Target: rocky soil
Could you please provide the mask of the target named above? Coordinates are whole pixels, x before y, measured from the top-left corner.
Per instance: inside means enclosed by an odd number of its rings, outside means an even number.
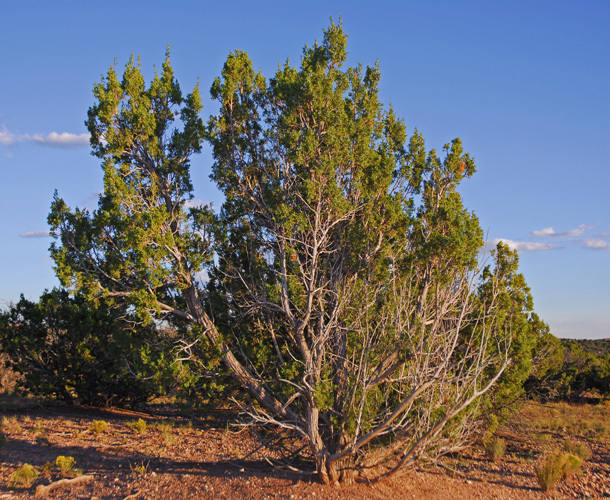
[[[610,443],[599,440],[587,443],[593,455],[584,465],[582,473],[551,493],[543,493],[537,484],[534,471],[538,459],[555,443],[567,437],[561,433],[536,439],[525,433],[522,426],[509,428],[501,433],[507,444],[507,454],[495,464],[479,449],[446,459],[443,463],[413,470],[396,479],[372,485],[361,478],[355,485],[334,487],[318,484],[312,474],[282,463],[275,451],[260,447],[261,437],[250,429],[234,432],[221,412],[187,420],[171,407],[152,407],[144,413],[51,405],[26,405],[4,404],[0,401],[0,410],[6,442],[0,450],[0,499],[22,499],[35,497],[37,486],[41,498],[58,499],[151,499],[167,500],[187,498],[216,499],[420,499],[556,499],[571,498],[594,499],[610,498]],[[42,472],[29,487],[7,488],[11,474],[26,462]],[[53,464],[58,456],[74,457],[76,470],[61,473]],[[72,479],[80,477],[78,481],[54,485],[63,478]],[[106,429],[100,430],[95,421],[107,422]],[[51,489],[42,494],[40,487],[51,485]]]

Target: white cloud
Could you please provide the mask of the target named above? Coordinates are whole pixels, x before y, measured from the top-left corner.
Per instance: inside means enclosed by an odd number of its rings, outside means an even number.
[[[202,200],[198,199],[189,199],[191,200],[186,200],[184,203],[184,208],[187,209],[194,208],[198,208],[206,204],[206,202]]]
[[[46,238],[51,236],[51,232],[47,230],[44,230],[40,231],[33,231],[20,234],[19,235],[20,237],[25,238]]]
[[[194,278],[202,285],[204,286],[208,283],[209,279],[209,276],[207,270],[203,270],[199,271],[194,274]]]
[[[594,228],[592,226],[588,226],[584,224],[580,224],[578,228],[559,233],[556,232],[553,227],[549,227],[538,230],[534,230],[531,234],[537,237],[551,237],[558,238],[571,237],[582,236],[586,230]]]
[[[16,134],[3,127],[0,131],[0,144],[7,146],[11,146],[18,142],[29,142],[43,146],[62,148],[75,148],[88,146],[90,134],[75,134],[64,132],[60,133],[52,132],[46,135],[36,134],[32,135],[28,134]]]
[[[10,146],[14,144],[18,139],[16,135],[9,131],[4,127],[0,130],[0,144],[2,144],[6,146]]]
[[[536,230],[532,231],[532,235],[537,236],[545,237],[546,236],[552,236],[556,234],[553,228],[551,227],[547,227],[549,228],[544,228],[540,230]]]
[[[583,224],[581,224],[577,229],[573,229],[568,231],[564,233],[561,233],[560,236],[565,236],[570,237],[577,236],[581,236],[584,234],[585,230],[591,229],[594,227],[592,226],[587,226]]]
[[[46,136],[38,135],[28,136],[28,140],[39,145],[60,148],[72,148],[88,146],[90,135],[88,134],[74,134],[65,132],[61,133],[52,132]]]
[[[499,242],[501,242],[508,246],[512,250],[517,250],[518,252],[541,251],[545,251],[559,248],[559,246],[554,244],[546,243],[531,242],[521,241],[516,241],[508,239],[502,238],[491,240],[491,245],[495,247]]]
[[[610,250],[610,242],[600,238],[593,238],[589,239],[584,239],[582,240],[586,248],[597,250]]]

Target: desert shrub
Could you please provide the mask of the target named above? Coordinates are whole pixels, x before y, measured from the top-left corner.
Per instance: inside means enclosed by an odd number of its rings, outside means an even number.
[[[0,394],[9,394],[13,392],[17,385],[20,375],[16,372],[10,368],[10,360],[7,354],[0,352]]]
[[[579,457],[584,461],[591,459],[591,449],[585,444],[570,440],[564,441],[563,450]]]
[[[166,360],[165,346],[161,345],[160,334],[152,325],[134,328],[127,320],[129,316],[129,310],[112,308],[110,303],[91,303],[82,295],[71,297],[67,291],[55,289],[42,295],[38,302],[31,302],[23,297],[6,311],[0,312],[0,353],[4,352],[6,367],[22,375],[16,382],[22,392],[43,396],[53,396],[67,402],[97,405],[134,406],[163,391],[163,380],[170,378],[170,362]]]
[[[571,453],[566,453],[563,465],[563,478],[568,479],[574,475],[580,472],[583,461],[583,459]]]
[[[498,437],[494,437],[485,443],[485,450],[487,455],[492,461],[497,462],[505,455],[506,449],[506,445],[504,440]]]
[[[563,362],[551,369],[545,377],[544,383],[548,389],[549,396],[556,399],[575,402],[589,401],[599,401],[600,397],[610,395],[610,341],[605,339],[589,340],[576,340],[562,339]]]
[[[536,469],[536,475],[538,483],[545,492],[555,488],[561,480],[570,478],[579,471],[583,461],[581,458],[568,452],[556,451],[547,457]]]
[[[104,432],[107,428],[108,427],[108,423],[104,421],[100,420],[94,420],[89,426],[89,430],[95,434],[100,434]]]
[[[58,456],[55,461],[55,466],[59,469],[63,476],[72,476],[77,475],[81,472],[75,469],[76,462],[74,458],[70,456]]]
[[[125,425],[131,429],[137,434],[141,434],[145,432],[147,428],[147,423],[141,418],[136,421],[128,422]]]
[[[40,473],[37,469],[29,464],[25,463],[25,464],[16,470],[12,473],[7,484],[8,488],[16,488],[20,487],[27,488],[31,487],[34,482]]]

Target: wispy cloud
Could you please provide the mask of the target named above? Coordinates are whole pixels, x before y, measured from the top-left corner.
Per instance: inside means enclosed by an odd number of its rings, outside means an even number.
[[[9,131],[4,127],[0,130],[0,144],[2,144],[6,146],[12,146],[18,140],[16,135]]]
[[[551,227],[547,227],[549,228],[544,228],[540,230],[536,230],[532,231],[532,235],[540,237],[552,236],[556,234],[553,228]]]
[[[511,249],[520,252],[541,251],[545,251],[560,248],[559,245],[548,243],[533,242],[521,241],[516,241],[504,238],[498,238],[490,241],[491,245],[496,246],[500,241],[506,245]]]
[[[553,227],[544,228],[540,230],[536,230],[532,231],[531,235],[538,237],[551,237],[558,238],[573,237],[582,236],[586,230],[594,228],[592,226],[588,226],[582,223],[578,228],[569,230],[564,232],[556,232]]]
[[[51,236],[51,232],[48,230],[44,230],[40,231],[33,231],[20,234],[19,235],[20,237],[25,238],[46,238]]]
[[[607,241],[601,238],[591,238],[589,239],[583,239],[582,241],[585,247],[594,250],[610,250],[610,242]]]
[[[208,283],[209,279],[209,276],[207,270],[203,270],[199,271],[194,274],[194,278],[202,285],[204,286]]]
[[[16,134],[3,127],[0,131],[0,144],[7,146],[12,146],[19,142],[30,142],[42,146],[58,148],[76,148],[88,146],[90,134],[74,134],[66,132],[59,133],[53,132],[46,135],[38,134]]]
[[[186,200],[184,203],[184,207],[185,209],[194,208],[198,208],[206,204],[206,202],[200,199],[189,199],[191,200]]]
[[[44,146],[59,148],[75,148],[88,146],[90,135],[88,134],[74,134],[65,132],[61,133],[52,132],[46,136],[38,135],[29,136],[28,140],[37,144]]]

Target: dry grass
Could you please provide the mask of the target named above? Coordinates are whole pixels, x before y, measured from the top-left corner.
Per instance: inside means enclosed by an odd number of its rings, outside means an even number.
[[[581,458],[570,453],[560,451],[556,451],[545,458],[536,468],[536,476],[539,484],[544,491],[548,491],[557,487],[560,481],[568,479],[579,472],[583,462]]]
[[[591,449],[585,444],[571,440],[565,440],[563,447],[564,451],[570,453],[579,457],[583,460],[589,460],[592,454]]]
[[[575,405],[561,402],[542,405],[538,403],[528,403],[524,406],[522,414],[529,423],[530,431],[538,434],[564,432],[574,436],[581,436],[588,440],[596,442],[607,442],[610,438],[610,401],[606,401],[596,405]]]
[[[498,437],[494,437],[485,444],[485,450],[487,455],[493,462],[498,463],[502,457],[504,457],[506,450],[506,444],[504,440]]]

